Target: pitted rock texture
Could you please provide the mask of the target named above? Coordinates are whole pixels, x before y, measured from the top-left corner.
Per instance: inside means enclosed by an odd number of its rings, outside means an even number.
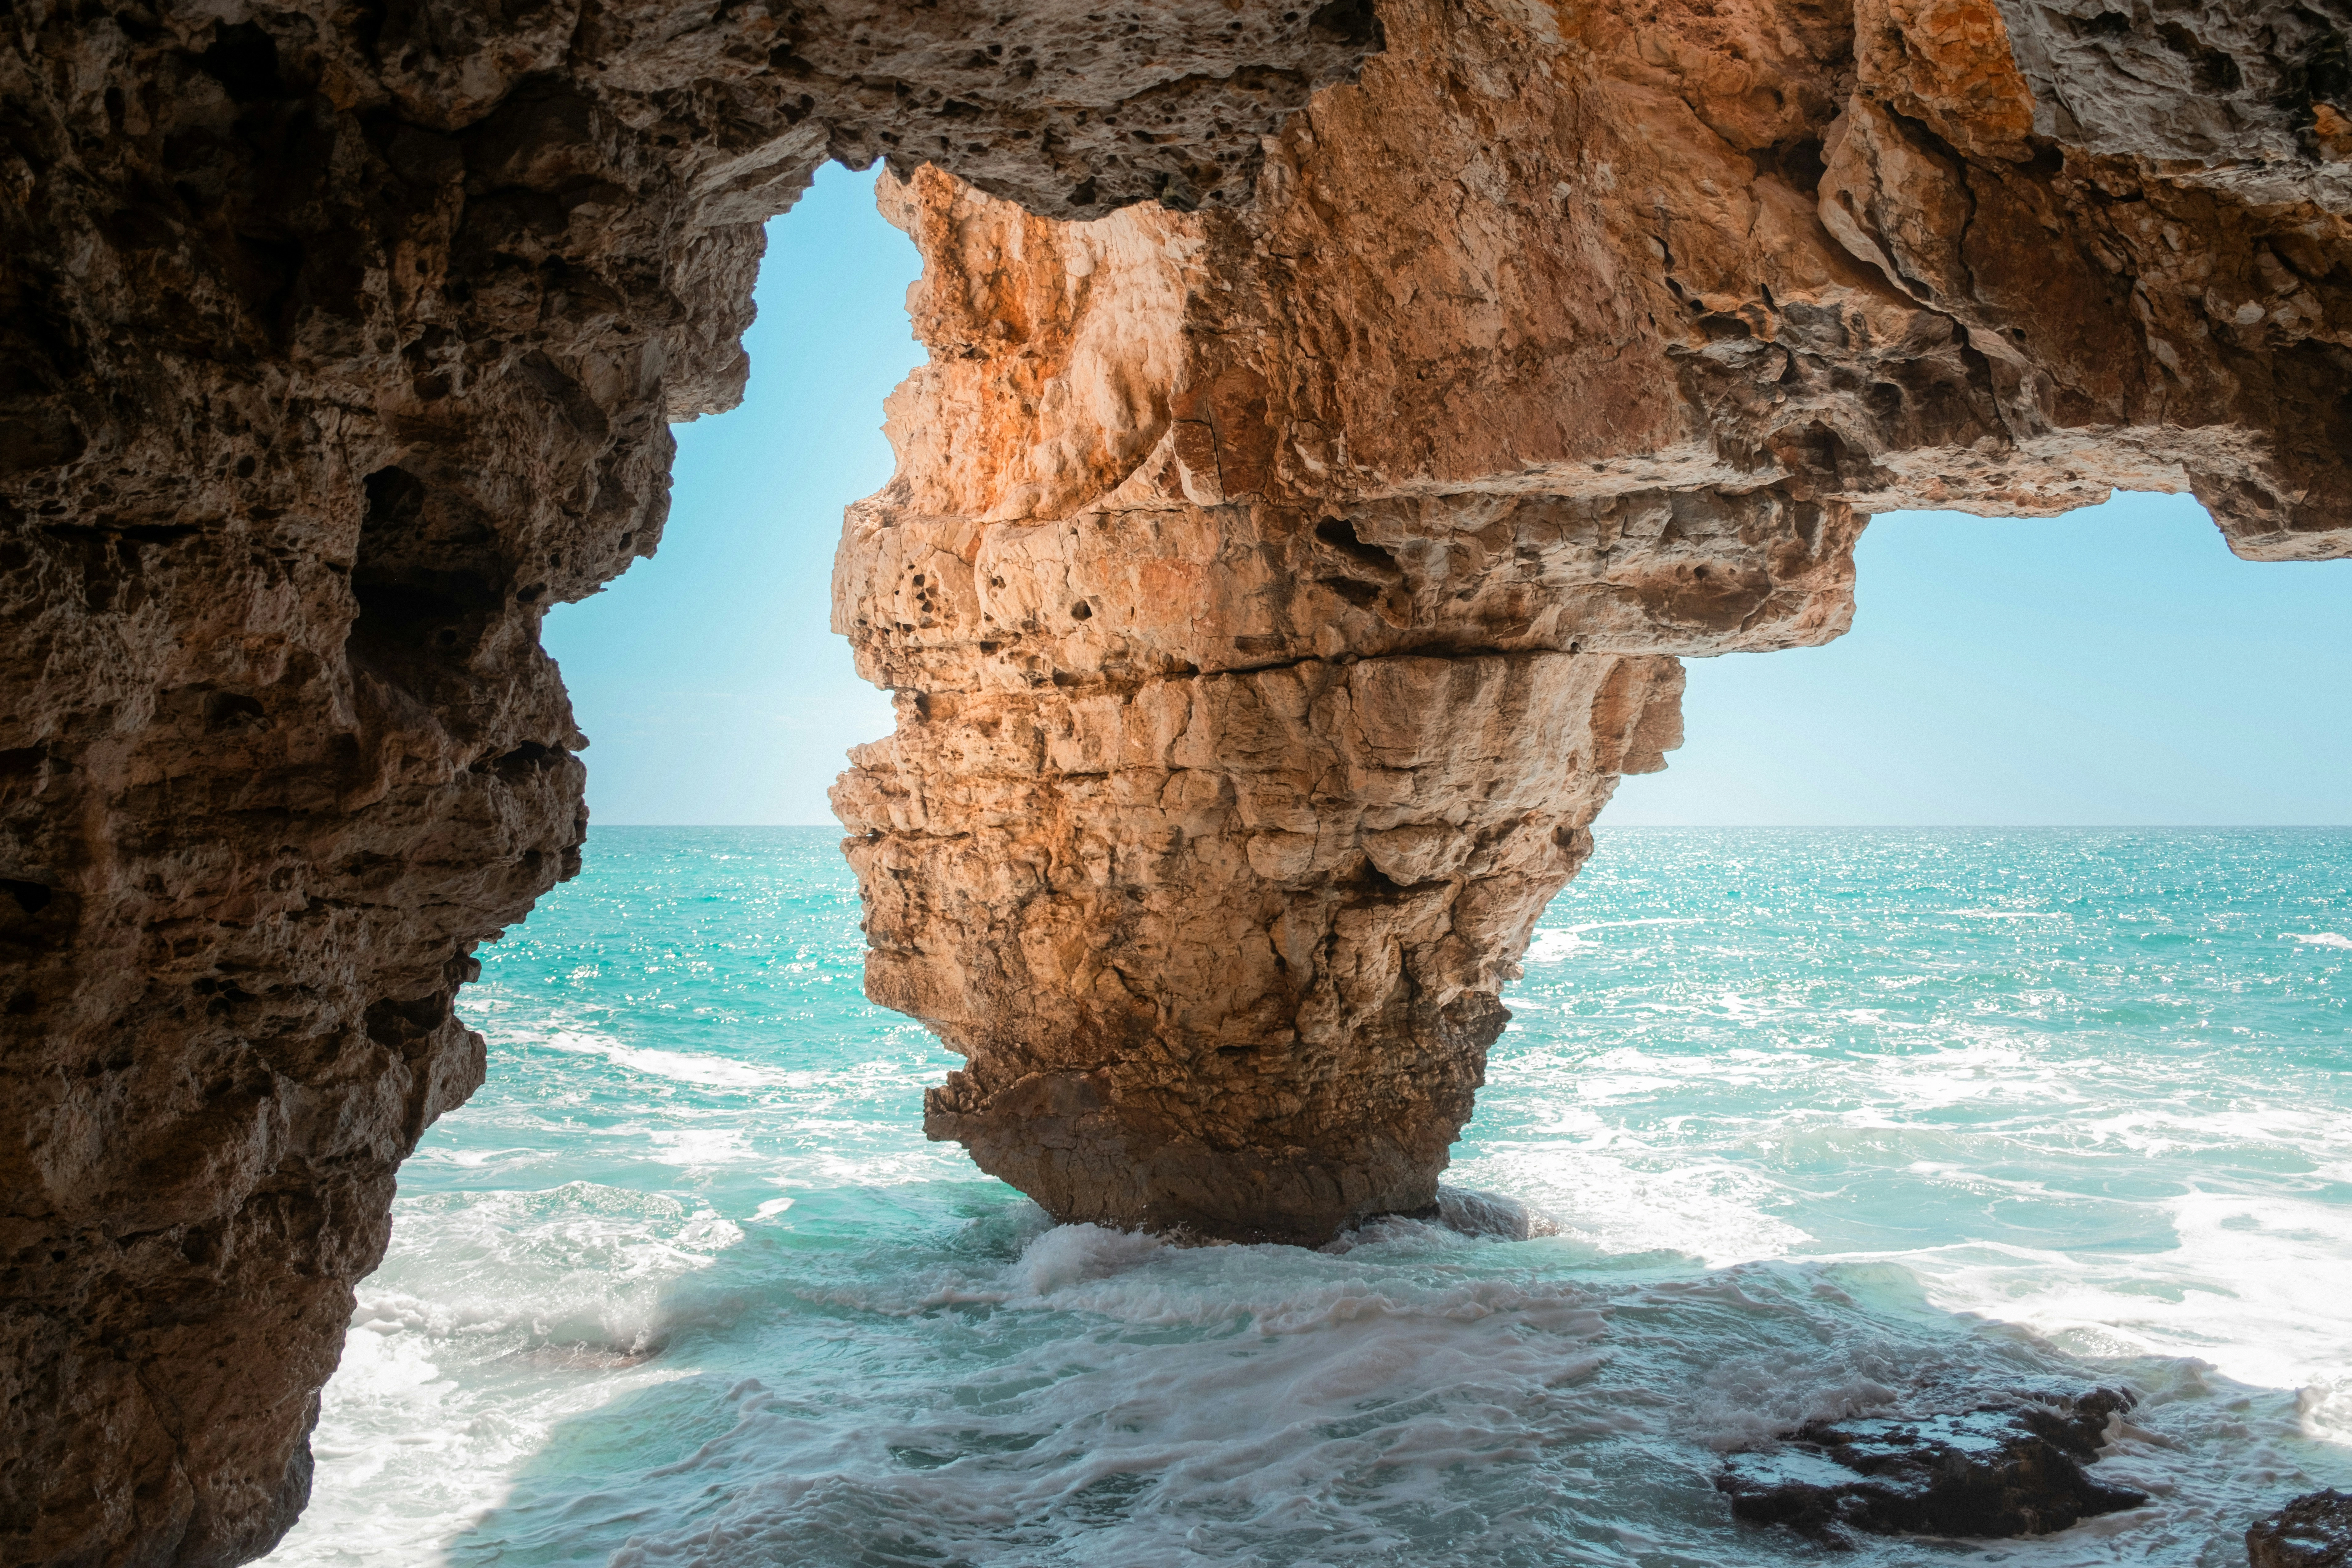
[[[2197,489],[2242,554],[2298,559],[2346,550],[2344,169],[2352,153],[2352,78],[2336,4],[1818,0],[1799,4],[1171,4],[1125,8],[733,5],[83,5],[28,0],[0,17],[0,1560],[215,1564],[263,1551],[301,1504],[307,1433],[356,1279],[380,1256],[395,1163],[481,1076],[482,1047],[450,1011],[471,952],[577,862],[583,745],[535,632],[547,605],[592,592],[657,541],[675,419],[734,400],[760,232],[824,157],[890,157],[912,180],[889,196],[929,258],[919,322],[937,357],[893,403],[899,479],[853,515],[841,562],[841,622],[902,716],[842,785],[870,909],[876,994],[932,1019],[972,1060],[928,1114],[1064,1215],[1306,1240],[1380,1209],[1425,1207],[1502,1015],[1495,998],[1543,900],[1572,870],[1612,781],[1674,742],[1676,655],[1801,645],[1843,626],[1861,515],[1897,503],[2046,512],[2124,485]]]
[[[2352,552],[2346,391],[2352,389],[2341,31],[2319,13],[2223,5],[2156,13],[1959,0],[1598,5],[1386,0],[1383,52],[1271,139],[1255,206],[1195,215],[1143,207],[1078,224],[1025,212],[933,168],[887,185],[883,201],[927,261],[911,309],[932,355],[889,405],[900,468],[887,489],[852,509],[836,568],[836,626],[898,705],[897,735],[856,752],[835,795],[866,897],[870,995],[927,1020],[969,1063],[927,1100],[927,1125],[1062,1216],[1233,1238],[1317,1241],[1369,1215],[1425,1211],[1505,1015],[1498,999],[1540,909],[1575,870],[1617,776],[1657,765],[1678,735],[1675,658],[1820,643],[1850,623],[1853,545],[1869,511],[1906,506],[2043,516],[2127,489],[2196,491],[2241,555],[2294,561]]]
[[[789,205],[821,159],[927,158],[1041,211],[1082,217],[1147,197],[1206,207],[1244,199],[1266,131],[1378,43],[1369,8],[1179,3],[1118,14],[1035,6],[522,5],[68,6],[33,0],[0,16],[0,1562],[27,1564],[226,1564],[266,1551],[308,1494],[308,1436],[360,1279],[382,1256],[395,1166],[428,1123],[482,1080],[485,1047],[450,1010],[473,952],[579,864],[583,743],[536,629],[550,605],[585,595],[656,545],[665,515],[671,421],[729,406],[740,393],[761,221]]]

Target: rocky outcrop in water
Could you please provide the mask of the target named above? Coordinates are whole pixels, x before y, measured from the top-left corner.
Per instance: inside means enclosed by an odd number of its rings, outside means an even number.
[[[2126,1391],[2098,1389],[2079,1394],[1979,1402],[1950,1411],[1812,1421],[1786,1435],[1774,1451],[1732,1455],[1717,1480],[1737,1520],[1754,1525],[1783,1525],[1831,1546],[1850,1547],[1853,1531],[1989,1539],[2054,1532],[2087,1518],[2147,1504],[2148,1496],[2086,1473],[2084,1466],[2096,1460],[2111,1422],[2137,1403]]]
[[[2342,1568],[2352,1563],[2352,1494],[2331,1489],[2295,1498],[2276,1513],[2258,1521],[2246,1533],[2250,1568]]]
[[[1843,627],[1862,515],[1899,503],[2045,512],[2126,486],[2197,489],[2242,554],[2292,560],[2347,550],[2345,174],[2352,145],[2341,16],[2224,1],[2174,11],[2009,0],[1528,5],[1167,4],[1140,8],[596,4],[69,7],[32,0],[0,17],[0,609],[8,628],[0,743],[0,1558],[35,1563],[226,1563],[263,1550],[301,1503],[307,1433],[356,1279],[381,1255],[396,1162],[481,1077],[482,1046],[450,1010],[472,952],[577,863],[583,744],[535,631],[548,605],[592,592],[657,541],[674,420],[733,401],[760,231],[825,156],[894,159],[890,201],[929,258],[919,321],[935,360],[892,404],[900,475],[852,515],[840,565],[842,624],[902,715],[841,786],[874,939],[873,994],[929,1020],[971,1059],[927,1116],[1065,1216],[1305,1240],[1377,1211],[1424,1209],[1504,1016],[1497,999],[1537,911],[1577,866],[1615,777],[1658,763],[1675,737],[1676,656],[1802,645]]]
[[[1538,915],[1589,851],[1588,828],[1622,773],[1656,767],[1677,737],[1678,657],[1792,647],[1838,636],[1852,615],[1851,551],[1867,512],[1903,506],[2046,515],[2127,488],[2196,491],[2242,556],[2301,560],[2352,551],[2343,411],[2352,362],[2346,167],[2331,132],[2342,40],[2311,13],[2081,11],[1970,0],[1585,8],[1386,0],[1383,52],[1271,141],[1255,206],[1213,214],[1135,208],[1083,226],[1048,220],[926,169],[884,195],[927,259],[914,312],[932,360],[891,401],[898,477],[851,512],[836,571],[836,626],[899,705],[897,735],[861,752],[835,794],[866,896],[870,995],[927,1021],[970,1062],[927,1101],[927,1125],[1064,1217],[1232,1237],[1315,1241],[1371,1213],[1424,1211],[1506,1015],[1498,999]]]

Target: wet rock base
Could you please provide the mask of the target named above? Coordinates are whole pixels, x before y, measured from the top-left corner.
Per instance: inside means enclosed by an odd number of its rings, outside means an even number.
[[[2128,1392],[2100,1387],[2073,1394],[2014,1396],[1980,1403],[1957,1412],[1810,1422],[1783,1436],[1776,1451],[1730,1455],[1717,1480],[1738,1521],[1757,1526],[1782,1525],[1833,1547],[1852,1547],[1853,1534],[1927,1534],[1983,1539],[2051,1533],[2091,1517],[2147,1504],[2147,1496],[2088,1475],[2111,1421],[2137,1403]]]
[[[2297,1497],[2278,1512],[2256,1523],[2246,1533],[2250,1568],[2352,1568],[2352,1494],[2332,1489]]]

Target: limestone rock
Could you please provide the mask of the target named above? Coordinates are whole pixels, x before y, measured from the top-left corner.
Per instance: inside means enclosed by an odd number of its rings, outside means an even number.
[[[2352,81],[2336,25],[2242,0],[2145,10],[2142,0],[1629,0],[1567,9],[1501,0],[977,6],[887,4],[339,7],[299,0],[81,7],[26,0],[0,18],[0,1030],[1,1559],[84,1563],[228,1563],[264,1551],[302,1500],[307,1433],[357,1279],[380,1256],[396,1162],[481,1077],[482,1047],[450,1011],[473,951],[578,863],[583,743],[536,631],[546,606],[591,593],[658,542],[675,420],[732,403],[761,232],[825,156],[894,163],[887,201],[927,255],[917,321],[934,358],[890,403],[899,475],[848,520],[836,600],[865,669],[897,692],[899,733],[862,751],[838,795],[867,897],[874,994],[930,1020],[971,1058],[927,1117],[1066,1215],[1308,1241],[1380,1210],[1428,1208],[1530,922],[1579,862],[1616,776],[1658,764],[1677,736],[1675,658],[1820,642],[1851,615],[1851,545],[1869,510],[1903,504],[2046,513],[2126,486],[2197,490],[2241,554],[2297,560],[2352,550],[2346,427]]]
[[[579,864],[583,742],[536,631],[549,605],[589,595],[659,540],[676,420],[735,401],[763,219],[788,206],[824,157],[928,159],[1042,211],[1081,217],[1149,196],[1205,208],[1241,201],[1278,118],[1378,44],[1370,10],[1348,0],[1308,12],[1176,0],[1139,22],[1073,6],[535,5],[136,4],[111,11],[30,0],[0,17],[0,1562],[226,1564],[266,1551],[308,1494],[308,1434],[360,1279],[383,1254],[395,1167],[428,1123],[482,1080],[484,1045],[450,1011],[473,952]]]
[[[2197,491],[2242,555],[2296,560],[2352,551],[2345,434],[2347,205],[2316,117],[2277,108],[2289,79],[2337,93],[2326,35],[2224,6],[2139,21],[1966,0],[1547,7],[1385,0],[1384,50],[1272,138],[1254,206],[1207,214],[1139,207],[1080,224],[1024,211],[934,168],[887,184],[883,203],[926,258],[911,309],[931,358],[890,400],[895,479],[851,510],[836,567],[836,619],[868,678],[898,694],[898,736],[857,752],[835,797],[866,895],[870,995],[924,1019],[970,1063],[929,1100],[926,1124],[1066,1219],[1312,1242],[1381,1210],[1424,1211],[1504,1016],[1497,994],[1620,773],[1658,766],[1677,735],[1674,658],[1818,644],[1850,624],[1853,547],[1868,511],[1921,506],[2043,516],[2129,489]]]

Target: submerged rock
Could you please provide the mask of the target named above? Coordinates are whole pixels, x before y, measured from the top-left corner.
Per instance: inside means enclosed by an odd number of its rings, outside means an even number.
[[[2330,1489],[2300,1496],[2246,1531],[2249,1568],[2345,1568],[2352,1563],[2352,1493]]]
[[[2146,1504],[2146,1495],[2086,1475],[2111,1421],[2137,1403],[2126,1391],[2101,1388],[2073,1395],[2042,1395],[1982,1403],[1960,1412],[1811,1421],[1786,1436],[1778,1451],[1732,1455],[1717,1480],[1739,1521],[1760,1525],[1780,1524],[1832,1544],[1850,1545],[1849,1531],[1997,1538],[2053,1532],[2090,1517]]]
[[[1453,1230],[1474,1237],[1493,1237],[1507,1240],[1523,1240],[1559,1234],[1561,1226],[1552,1216],[1505,1194],[1441,1184],[1437,1193],[1438,1220]]]

